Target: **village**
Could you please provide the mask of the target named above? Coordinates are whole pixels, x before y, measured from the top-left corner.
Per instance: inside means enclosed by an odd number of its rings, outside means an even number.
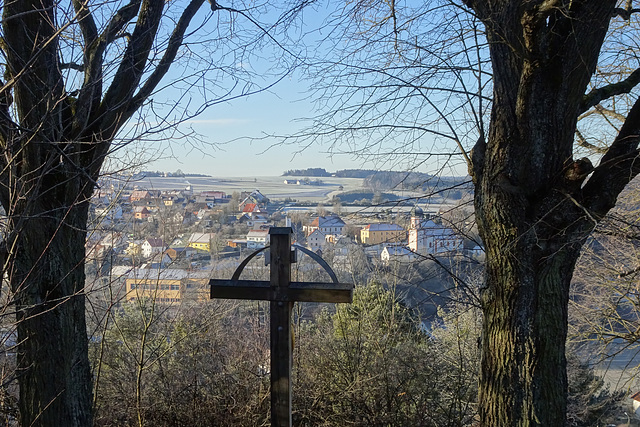
[[[375,215],[365,209],[347,212],[341,204],[304,209],[288,199],[271,200],[258,189],[230,194],[214,189],[196,192],[189,186],[183,189],[163,190],[121,187],[111,184],[94,193],[91,210],[93,227],[87,238],[88,282],[92,282],[94,289],[108,290],[110,300],[119,304],[152,297],[156,303],[173,305],[185,302],[201,302],[209,299],[208,279],[215,277],[230,276],[237,265],[251,253],[269,245],[269,228],[287,226],[293,229],[293,244],[304,247],[327,259],[339,270],[356,256],[362,258],[361,262],[380,268],[396,268],[433,256],[448,258],[462,257],[470,259],[482,257],[482,250],[476,239],[469,237],[469,221],[454,223],[454,216],[428,210],[417,203],[394,204]]]

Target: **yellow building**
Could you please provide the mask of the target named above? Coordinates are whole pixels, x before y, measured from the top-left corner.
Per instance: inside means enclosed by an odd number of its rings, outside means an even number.
[[[210,253],[211,243],[211,233],[193,233],[190,237],[188,242],[188,246],[197,249],[205,251]]]
[[[142,251],[140,243],[138,242],[132,241],[134,242],[128,242],[128,247],[124,250],[127,255],[138,257],[140,256]]]
[[[373,224],[369,224],[361,230],[360,234],[361,244],[374,245],[384,243],[397,243],[406,240],[407,235],[405,229],[396,224],[377,223]]]
[[[132,269],[125,280],[125,286],[126,292],[124,300],[130,302],[141,298],[146,299],[153,299],[156,303],[165,304],[180,303],[186,301],[203,301],[209,299],[208,272],[200,271],[194,272],[178,269]]]

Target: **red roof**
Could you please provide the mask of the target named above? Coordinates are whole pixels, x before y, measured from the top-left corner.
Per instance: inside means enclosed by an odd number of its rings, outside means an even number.
[[[246,212],[253,212],[256,208],[257,205],[254,203],[247,203],[249,204],[245,204],[243,208],[243,213]]]

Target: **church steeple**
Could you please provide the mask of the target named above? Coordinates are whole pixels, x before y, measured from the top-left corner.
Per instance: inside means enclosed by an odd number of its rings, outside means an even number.
[[[411,228],[416,229],[420,228],[420,225],[423,220],[424,216],[423,210],[417,205],[412,208],[411,213],[410,211],[411,215],[410,224]]]

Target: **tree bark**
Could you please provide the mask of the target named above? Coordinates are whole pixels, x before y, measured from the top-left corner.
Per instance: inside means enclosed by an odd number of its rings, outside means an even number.
[[[479,388],[480,418],[484,426],[526,426],[530,425],[561,426],[565,424],[567,389],[565,346],[567,331],[567,309],[571,276],[583,239],[573,234],[574,239],[556,236],[543,236],[539,227],[522,218],[516,225],[512,218],[497,215],[483,220],[489,224],[485,233],[487,255],[486,282],[482,297],[484,319],[482,337],[482,357]],[[485,209],[489,207],[490,202],[485,202]]]
[[[92,426],[92,391],[85,316],[85,294],[84,251],[78,249],[85,246],[88,203],[87,193],[91,186],[79,185],[83,180],[76,176],[63,182],[50,175],[44,178],[47,182],[35,201],[15,210],[10,223],[19,238],[15,240],[13,269],[10,279],[16,305],[18,341],[17,372],[20,388],[20,402],[21,426]]]

